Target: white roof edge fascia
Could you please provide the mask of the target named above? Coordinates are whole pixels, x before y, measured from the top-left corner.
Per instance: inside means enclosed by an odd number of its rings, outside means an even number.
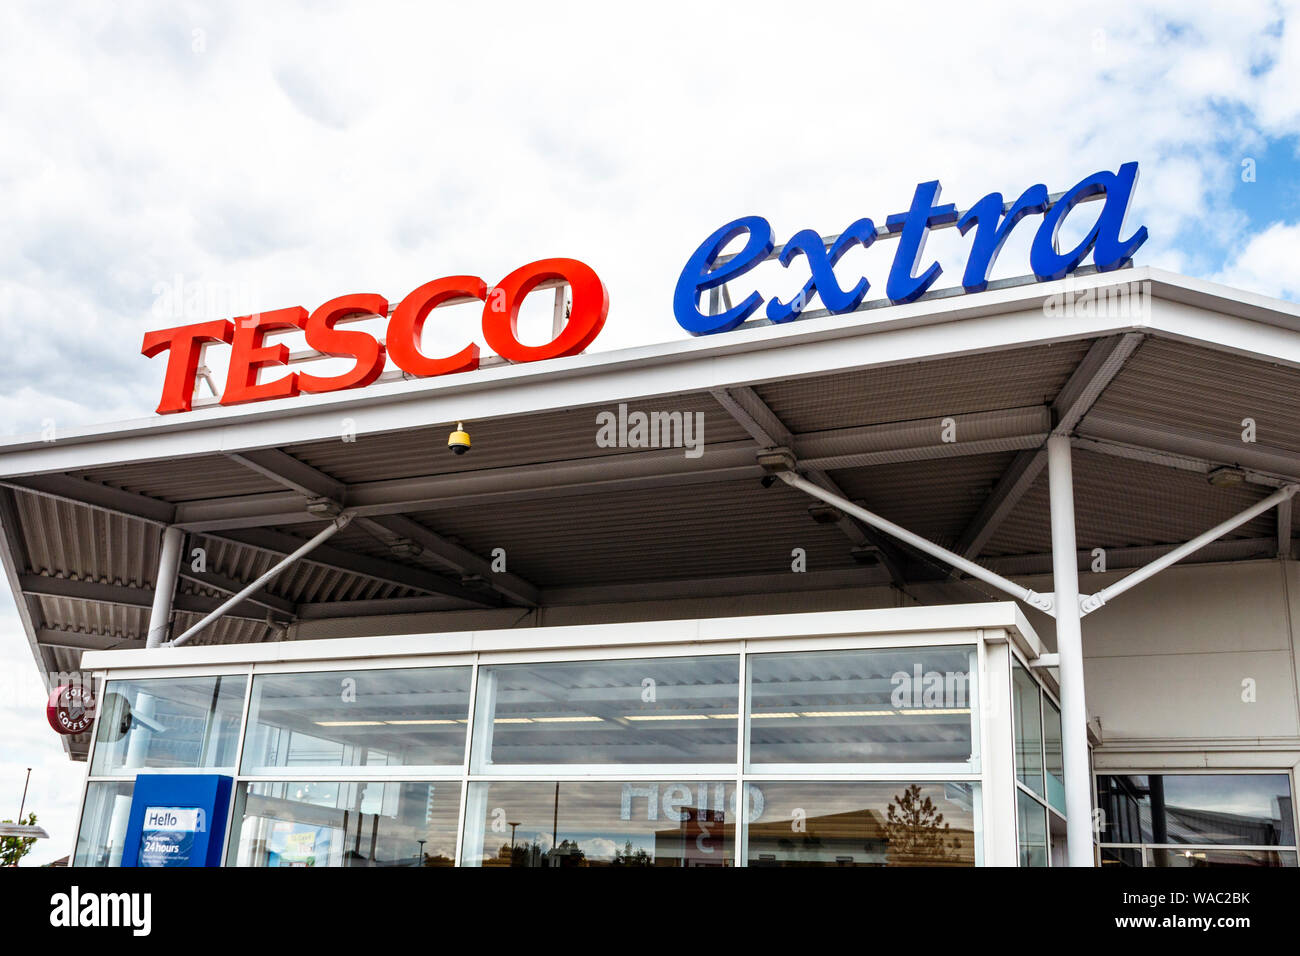
[[[694,644],[805,637],[915,633],[1005,628],[1040,646],[1036,633],[1013,601],[964,604],[751,616],[487,630],[255,643],[85,651],[81,665],[84,671],[104,671],[274,663],[438,656],[490,652]]]
[[[101,425],[66,432],[53,442],[27,435],[0,443],[0,478],[189,455],[221,453],[337,437],[342,418],[354,418],[358,435],[423,425],[537,412],[603,402],[653,397],[916,360],[931,356],[1073,340],[1149,327],[1148,320],[1091,316],[1053,317],[1047,327],[1039,325],[1043,302],[1066,291],[1151,281],[1153,296],[1300,333],[1300,306],[1148,267],[1141,267],[935,299],[838,316],[541,362],[481,369],[473,373],[387,383],[356,391],[317,395]],[[933,327],[979,318],[1001,321],[993,337],[986,328],[962,341]],[[795,345],[802,348],[800,365],[776,357]],[[1225,334],[1219,345],[1232,350],[1239,336]]]

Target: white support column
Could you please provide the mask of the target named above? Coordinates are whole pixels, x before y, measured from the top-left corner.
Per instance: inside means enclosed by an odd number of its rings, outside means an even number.
[[[1087,712],[1085,698],[1074,505],[1070,438],[1060,434],[1047,439],[1056,631],[1061,693],[1062,740],[1069,866],[1093,867],[1092,801],[1087,732]]]
[[[159,563],[155,580],[155,586],[146,644],[150,648],[159,646],[165,640],[177,582],[184,532],[180,527],[169,526],[164,529],[161,543]]]

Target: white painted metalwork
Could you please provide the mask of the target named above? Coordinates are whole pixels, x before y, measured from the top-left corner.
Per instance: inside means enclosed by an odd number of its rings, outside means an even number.
[[[1063,764],[1069,865],[1076,867],[1094,866],[1091,823],[1092,794],[1088,747],[1082,640],[1078,593],[1078,574],[1070,438],[1061,434],[1048,440],[1048,463],[1053,561],[1054,596],[1057,609],[1056,621],[1057,653],[1059,661]]]
[[[146,643],[146,647],[156,647],[164,643],[169,625],[173,598],[176,588],[184,534],[183,530],[173,525],[163,530],[159,563],[156,575],[153,600]]]
[[[857,518],[870,526],[904,542],[921,551],[949,564],[967,574],[1007,593],[1048,614],[1054,614],[1052,599],[1015,583],[961,556],[822,488],[790,471],[782,471],[777,475],[789,485],[799,489]]]
[[[347,525],[351,519],[351,515],[345,512],[336,518],[327,527],[308,540],[300,547],[282,559],[241,590],[232,596],[168,644],[173,647],[183,645],[247,596],[256,591],[288,567],[299,558],[308,553]]]
[[[1079,607],[1081,615],[1085,615],[1103,606],[1111,599],[1123,593],[1259,515],[1290,500],[1300,489],[1300,485],[1290,484],[1281,488],[1258,503],[1187,542],[1109,586],[1081,600]]]

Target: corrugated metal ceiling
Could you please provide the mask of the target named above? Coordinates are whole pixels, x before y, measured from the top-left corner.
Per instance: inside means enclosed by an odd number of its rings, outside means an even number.
[[[789,572],[792,548],[805,548],[809,571],[854,568],[850,541],[839,527],[812,521],[807,497],[780,484],[764,489],[755,479],[722,479],[694,483],[612,488],[595,481],[585,493],[535,491],[488,505],[427,509],[408,517],[482,558],[504,547],[510,571],[539,588],[575,588]],[[788,429],[798,434],[983,412],[1050,404],[1088,351],[1086,340],[753,386]],[[1148,338],[1098,400],[1092,414],[1185,431],[1226,442],[1239,441],[1242,417],[1257,419],[1261,443],[1300,453],[1300,376],[1293,370],[1179,342]],[[371,435],[291,446],[284,450],[344,484],[535,465],[544,483],[545,464],[638,453],[638,449],[597,447],[595,412],[617,409],[617,395],[605,406],[473,422],[474,451],[457,458],[444,451],[448,423],[433,423],[419,434]],[[1079,548],[1161,545],[1182,542],[1265,496],[1266,487],[1212,488],[1201,474],[1077,450],[1075,469]],[[12,492],[27,556],[19,572],[145,590],[153,587],[160,531],[153,523],[17,489]],[[838,469],[830,475],[851,499],[943,545],[956,545],[1017,455],[1010,451]],[[284,492],[283,486],[223,456],[116,466],[82,473],[86,478],[172,502]],[[266,587],[267,594],[300,606],[427,596],[427,591],[308,559],[292,567]],[[144,638],[149,609],[75,598],[42,596],[33,600],[38,626],[107,645]],[[1011,510],[981,553],[985,559],[1047,553],[1050,547],[1045,471]],[[331,549],[453,582],[457,576],[428,554],[394,551],[386,537],[356,520],[330,541]],[[280,554],[211,535],[194,534],[186,547],[204,546],[208,570],[236,583],[251,581],[272,565]],[[704,413],[708,443],[750,441],[749,434],[706,393],[631,404],[633,409]],[[198,639],[200,643],[258,641],[274,634],[265,621],[226,617]],[[46,647],[42,664],[52,669],[74,670],[81,654],[73,648]],[[1239,538],[1276,536],[1276,518],[1270,512],[1233,533]],[[314,521],[273,530],[300,542],[325,525]],[[184,581],[180,593],[220,598],[226,592]],[[174,628],[183,630],[200,617],[193,611],[177,611]]]

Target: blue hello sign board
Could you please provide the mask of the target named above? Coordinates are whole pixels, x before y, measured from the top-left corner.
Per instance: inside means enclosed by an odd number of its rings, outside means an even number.
[[[775,324],[796,320],[812,298],[818,295],[829,314],[841,314],[858,310],[872,284],[863,276],[849,281],[835,272],[838,262],[851,248],[871,246],[878,238],[894,238],[898,243],[886,281],[885,298],[894,305],[915,301],[930,289],[943,271],[937,260],[925,264],[924,247],[930,229],[954,225],[963,236],[974,231],[962,278],[962,290],[971,293],[986,290],[994,263],[1012,230],[1026,217],[1041,216],[1030,250],[1030,270],[1039,281],[1058,280],[1076,271],[1091,253],[1096,269],[1104,272],[1124,267],[1149,235],[1143,225],[1124,238],[1125,219],[1140,172],[1137,162],[1124,163],[1117,172],[1100,171],[1086,177],[1053,202],[1044,184],[1032,185],[1010,204],[1000,192],[989,193],[961,214],[953,204],[940,203],[940,183],[936,180],[917,185],[908,212],[888,216],[882,229],[869,217],[856,220],[828,244],[814,229],[799,230],[785,243],[776,259],[787,269],[798,258],[804,259],[811,277],[789,302],[752,292],[735,304],[711,314],[700,309],[703,294],[736,280],[773,256],[775,237],[770,223],[760,216],[741,217],[719,228],[700,245],[686,263],[674,292],[674,313],[679,324],[694,336],[730,331],[756,314],[766,303],[765,316]],[[1069,250],[1059,250],[1060,228],[1080,202],[1103,199],[1103,209],[1090,229]],[[733,255],[723,256],[723,250],[744,235],[745,245]]]
[[[121,865],[127,867],[214,867],[220,865],[233,778],[221,775],[159,774],[138,774],[135,782]]]

